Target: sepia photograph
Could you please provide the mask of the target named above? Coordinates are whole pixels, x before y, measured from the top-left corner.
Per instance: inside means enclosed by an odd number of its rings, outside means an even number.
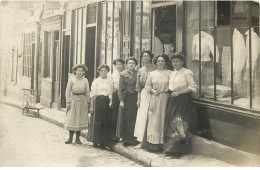
[[[260,0],[103,0],[0,0],[0,168],[15,167],[127,167],[135,168],[154,167],[229,167],[260,167],[260,161]]]

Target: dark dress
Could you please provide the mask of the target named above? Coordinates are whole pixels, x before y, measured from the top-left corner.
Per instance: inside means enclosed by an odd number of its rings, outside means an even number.
[[[94,99],[93,113],[91,116],[88,131],[87,140],[94,143],[99,144],[103,144],[107,146],[112,142],[111,129],[111,120],[112,110],[109,106],[110,99],[112,95],[112,81],[111,83],[109,79],[104,79],[98,78],[92,83],[91,94]]]
[[[190,101],[190,93],[184,93],[186,94],[181,94],[175,97],[170,96],[168,100],[165,113],[164,136],[164,146],[163,144],[164,153],[177,153],[182,154],[187,153],[190,149],[190,142],[191,132],[193,125],[193,112],[192,105]],[[192,91],[196,92],[196,84],[193,79],[193,73],[189,69],[183,68],[179,70],[174,70],[170,75],[169,85],[169,89],[174,92],[181,91],[188,88]]]
[[[137,104],[136,106],[137,100],[137,93],[136,89],[137,72],[136,70],[132,71],[126,70],[121,73],[119,83],[119,89],[118,93],[119,99],[124,101],[124,107],[122,110],[123,114],[120,114],[121,124],[119,125],[121,130],[120,131],[120,135],[122,138],[123,142],[125,142],[131,144],[136,144],[138,143],[135,137],[134,136],[134,132],[136,120],[137,110]]]

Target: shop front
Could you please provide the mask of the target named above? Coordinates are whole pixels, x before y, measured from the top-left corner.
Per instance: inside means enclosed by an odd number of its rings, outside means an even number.
[[[98,30],[97,55],[97,64],[106,63],[112,66],[112,60],[120,56],[122,57],[133,56],[139,59],[140,51],[147,49],[152,50],[155,55],[164,53],[169,54],[176,52],[182,52],[186,57],[186,61],[185,66],[193,71],[194,78],[198,86],[197,93],[192,95],[197,114],[197,135],[226,145],[235,148],[260,155],[260,148],[258,144],[260,143],[260,123],[259,58],[259,3],[251,1],[175,1],[123,1],[119,2],[111,1],[99,2]]]

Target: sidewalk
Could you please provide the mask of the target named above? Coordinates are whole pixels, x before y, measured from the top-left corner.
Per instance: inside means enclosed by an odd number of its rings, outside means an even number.
[[[153,153],[148,151],[144,149],[136,149],[132,146],[125,147],[121,142],[114,145],[112,148],[113,151],[142,164],[146,166],[159,167],[164,167],[168,166],[173,167],[212,167],[216,166],[220,167],[239,166],[260,166],[260,157],[252,154],[248,153],[211,141],[205,139],[197,136],[192,137],[192,146],[194,154],[185,155],[178,159],[174,159],[170,157],[164,157],[162,153]],[[40,118],[63,128],[63,123],[65,119],[65,110],[50,109],[45,107],[44,109],[40,110]],[[18,101],[8,97],[0,96],[0,102],[6,104],[16,107],[20,108],[22,101]],[[86,137],[87,134],[87,130],[81,132],[81,136]]]

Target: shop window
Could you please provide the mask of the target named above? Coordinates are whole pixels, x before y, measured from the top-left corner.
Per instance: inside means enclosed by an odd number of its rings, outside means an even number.
[[[140,67],[142,64],[140,63],[141,61],[139,59],[140,54],[142,46],[141,32],[142,32],[142,3],[144,2],[140,1],[136,1],[135,6],[136,4],[135,9],[135,41],[133,42],[135,47],[134,50],[134,56],[139,60]]]
[[[89,5],[88,4],[87,17],[87,24],[91,24],[96,23],[96,3],[94,3]]]
[[[31,77],[32,69],[31,70],[32,66],[32,38],[31,34],[24,34],[23,49],[23,76],[30,77]]]
[[[112,58],[112,40],[113,36],[112,32],[113,26],[112,28],[113,22],[113,2],[108,2],[107,5],[107,11],[106,28],[107,32],[106,37],[106,43],[107,47],[106,52],[107,50],[106,55],[106,65],[107,63],[110,67],[113,59]]]
[[[119,15],[119,11],[121,3],[121,2],[114,1],[114,15],[113,22],[114,20],[113,28],[114,26],[113,31],[113,60],[119,57],[120,57],[120,36],[119,21],[120,19]]]
[[[260,109],[259,106],[260,101],[259,96],[260,96],[259,79],[260,66],[259,61],[260,44],[259,39],[259,3],[238,1],[228,2],[201,2],[187,2],[187,14],[186,45],[187,67],[193,71],[195,81],[198,85],[198,93],[196,97],[217,102],[234,105],[240,107]],[[251,30],[251,36],[248,35]]]
[[[100,40],[98,41],[99,45],[98,43],[99,49],[99,61],[98,65],[106,63],[106,12],[107,14],[106,9],[106,3],[102,3],[101,5],[101,9],[103,10],[100,11],[101,15],[101,24],[100,22],[101,33],[99,37]]]

